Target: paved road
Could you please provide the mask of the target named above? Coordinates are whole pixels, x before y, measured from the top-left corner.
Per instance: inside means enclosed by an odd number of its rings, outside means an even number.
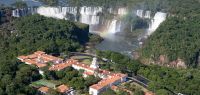
[[[132,80],[137,83],[141,85],[146,88],[148,87],[148,84],[149,80],[139,75],[131,77],[128,77],[128,79]]]

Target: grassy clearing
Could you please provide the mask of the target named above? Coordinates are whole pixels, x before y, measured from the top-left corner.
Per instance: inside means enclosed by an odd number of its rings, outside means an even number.
[[[86,64],[89,65],[90,65],[92,61],[89,59],[84,59],[86,60],[82,60],[81,62]]]
[[[72,56],[71,58],[78,60],[81,62],[86,64],[89,65],[92,63],[93,57],[89,56],[85,56],[79,55],[81,56]],[[98,60],[99,62],[99,64],[106,64],[106,63],[100,60]]]
[[[70,58],[77,59],[92,59],[92,57],[88,56],[73,56]]]
[[[118,85],[123,88],[125,88],[131,91],[135,91],[136,89],[140,89],[145,92],[148,92],[149,90],[138,84],[134,82],[124,82],[126,83],[122,83],[121,85]]]
[[[41,80],[34,82],[31,83],[31,86],[36,87],[46,86],[47,87],[52,88],[56,87],[56,86],[61,84],[61,83],[57,81],[49,80],[41,79],[43,80]]]

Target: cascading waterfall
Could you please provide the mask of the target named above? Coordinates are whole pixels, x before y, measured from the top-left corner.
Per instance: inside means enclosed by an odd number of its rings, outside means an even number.
[[[60,19],[64,19],[66,15],[66,11],[62,11],[62,8],[61,7],[57,8],[59,7],[40,7],[37,9],[37,13],[44,16],[48,17],[52,17]]]
[[[149,36],[158,28],[160,24],[166,20],[167,14],[162,12],[157,12],[153,18],[151,18],[151,11],[146,11],[147,12],[143,13],[145,11],[142,10],[137,10],[136,15],[141,18],[144,19],[142,18],[149,19],[150,20],[149,24],[149,28],[148,28],[146,33],[139,35],[138,39],[139,43],[139,46],[142,46],[143,44],[144,39],[147,39],[148,37]]]
[[[81,17],[80,18],[80,22],[91,25],[95,25],[99,24],[100,20],[100,16],[97,16],[99,15],[97,14],[102,12],[102,7],[84,7],[86,6],[80,8],[80,13]]]
[[[112,8],[109,8],[107,9],[108,13],[116,15],[122,15],[120,16],[125,15],[128,13],[128,9],[124,7],[121,7],[116,10]]]
[[[148,36],[152,34],[159,26],[163,21],[165,21],[167,14],[162,12],[157,12],[153,18],[151,20],[151,11],[146,11],[139,9],[141,10],[137,10],[136,13],[136,15],[141,18],[150,19],[151,21],[149,25],[149,26],[146,36],[145,34],[145,39],[147,35]]]
[[[108,30],[109,33],[115,34],[117,31],[116,30],[117,20],[113,20],[110,25],[110,26]]]
[[[15,17],[19,17],[24,16],[30,14],[34,14],[36,13],[44,16],[56,18],[60,19],[64,19],[68,20],[77,21],[82,23],[89,24],[91,33],[96,33],[106,39],[96,47],[101,50],[111,50],[119,52],[125,52],[131,54],[130,51],[142,44],[143,39],[144,39],[153,33],[166,18],[166,13],[158,12],[153,16],[155,17],[151,16],[151,11],[145,10],[141,10],[141,9],[130,13],[127,8],[117,8],[119,9],[109,8],[105,9],[102,7],[88,7],[84,6],[82,7],[40,7],[36,8],[20,9],[14,9],[12,15]],[[135,38],[130,35],[126,35],[125,32],[121,32],[125,29],[129,30],[129,28],[131,28],[131,32],[134,27],[131,23],[129,24],[123,19],[128,12],[129,14],[128,16],[132,14],[136,14],[133,17],[137,16],[142,19],[144,20],[148,19],[151,20],[149,27],[147,32],[144,32],[147,34],[139,35],[142,37],[138,38]],[[124,27],[125,25],[131,27]]]
[[[136,16],[140,17],[141,18],[149,19],[152,21],[149,23],[149,27],[146,36],[145,34],[145,38],[153,33],[159,26],[163,21],[165,21],[167,14],[162,12],[157,12],[153,18],[151,20],[151,11],[146,11],[139,9],[141,10],[137,10],[136,12]],[[142,39],[141,37],[140,39]]]
[[[137,16],[141,18],[143,18],[143,10],[137,10],[136,13]]]
[[[106,32],[113,33],[113,34],[120,31],[121,25],[121,21],[118,21],[117,19],[114,19],[118,15],[121,16],[127,14],[127,9],[125,8],[120,8],[116,10],[110,8],[108,11],[112,11],[115,16],[113,17],[114,20],[110,21],[111,20],[103,17],[102,15],[102,17],[98,14],[100,14],[103,12],[103,8],[101,7],[90,7],[82,6],[84,7],[80,7],[79,12],[79,20],[73,20],[74,21],[78,21],[82,23],[89,24],[90,26],[90,32],[95,31],[99,31],[97,32],[103,31]],[[25,9],[19,9],[13,10],[13,16],[15,17],[19,17],[24,16],[30,14],[34,14],[36,13],[47,17],[51,17],[61,19],[67,19],[71,20],[73,19],[69,18],[68,19],[67,14],[72,14],[75,19],[77,18],[78,12],[78,8],[76,7],[46,7],[40,6],[42,7],[35,8],[33,11],[33,8]],[[99,27],[102,26],[100,31],[97,29]],[[104,26],[108,26],[107,28],[103,28]],[[29,14],[29,10],[31,12]]]
[[[159,26],[160,24],[166,20],[167,14],[162,12],[157,12],[154,17],[151,21],[148,31],[147,35],[151,35]]]
[[[15,17],[20,17],[20,14],[19,9],[14,10],[12,12],[12,16]]]
[[[146,11],[144,17],[145,18],[150,19],[151,17],[151,11]]]
[[[150,19],[151,17],[151,11],[146,11],[139,9],[141,10],[137,10],[136,12],[136,16],[141,17],[139,18],[143,18]]]
[[[18,17],[25,16],[29,14],[35,14],[37,10],[35,9],[37,8],[20,8],[22,9],[17,9],[12,11],[12,16],[14,17]]]
[[[110,20],[100,16],[99,14],[103,12],[103,8],[101,7],[85,7],[87,6],[80,7],[79,13],[80,17],[79,20],[76,20],[78,13],[78,8],[76,7],[46,7],[40,6],[42,7],[34,8],[27,8],[13,10],[12,15],[15,17],[19,17],[24,16],[28,14],[35,14],[35,13],[48,17],[52,17],[60,19],[67,19],[73,20],[67,17],[67,14],[72,14],[74,19],[74,21],[78,21],[82,23],[89,24],[90,26],[90,32],[95,30],[95,31],[99,30],[97,28],[102,25],[108,26],[107,28],[103,28],[105,29],[100,31],[104,31],[109,33],[114,34],[120,31],[121,31],[121,24],[120,17],[115,17],[118,15],[120,16],[125,15],[128,13],[127,8],[119,8],[116,10],[115,10],[112,8],[108,8],[107,10],[111,15],[111,13],[115,15],[113,18],[113,20],[111,22]],[[166,17],[166,13],[158,12],[155,15],[153,19],[152,20],[151,17],[151,11],[145,11],[140,9],[136,11],[136,16],[140,17],[141,18],[151,19],[149,26],[149,28],[147,34],[148,35],[152,34],[152,32],[156,30],[159,26],[165,19]]]
[[[127,8],[119,8],[118,11],[118,15],[126,15],[127,13]]]
[[[116,34],[116,33],[121,31],[121,21],[119,21],[115,19],[113,20],[109,23],[110,25],[107,30],[108,32],[108,33],[112,34]]]

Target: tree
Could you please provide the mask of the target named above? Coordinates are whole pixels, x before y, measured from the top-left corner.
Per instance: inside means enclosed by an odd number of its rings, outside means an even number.
[[[58,79],[61,79],[65,76],[65,72],[61,70],[62,71],[57,71],[55,72]]]
[[[47,94],[48,95],[62,95],[60,93],[53,89],[50,89]]]
[[[28,84],[33,81],[38,80],[41,78],[41,77],[38,70],[34,67],[28,65],[24,65],[20,68],[19,69],[16,73],[15,80],[16,78],[16,82],[21,83]]]
[[[134,93],[134,95],[144,95],[144,92],[142,90],[138,89],[136,89]]]
[[[9,95],[16,95],[16,91],[17,87],[16,86],[14,83],[12,83],[6,86],[6,93]]]
[[[55,71],[51,71],[47,70],[49,71],[44,72],[45,79],[49,80],[53,80],[58,79],[56,75]]]
[[[2,87],[0,88],[6,88],[6,86],[12,83],[12,76],[7,74],[6,76],[5,74],[1,80],[1,85]]]
[[[84,84],[88,87],[94,84],[95,84],[100,81],[100,78],[93,76],[89,76],[85,79],[85,83]]]
[[[171,94],[167,91],[163,89],[159,89],[161,90],[156,91],[156,95],[169,95]]]
[[[122,90],[119,90],[117,93],[117,95],[129,95],[131,94],[127,92]]]
[[[106,90],[106,91],[101,94],[104,95],[116,95],[116,94],[113,90],[109,89]]]
[[[4,91],[1,87],[0,90],[0,95],[4,95]]]
[[[128,71],[129,70],[134,74],[132,75],[137,75],[137,72],[140,68],[140,63],[136,61],[131,61],[131,62],[127,64]]]
[[[71,86],[78,90],[84,89],[85,86],[83,85],[84,83],[84,79],[81,77],[76,77],[78,78],[73,78],[69,83]]]

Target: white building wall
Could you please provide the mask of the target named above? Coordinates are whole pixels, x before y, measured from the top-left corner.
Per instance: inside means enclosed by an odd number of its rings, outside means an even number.
[[[89,88],[89,94],[92,95],[98,95],[99,93],[99,91],[95,89],[91,88]]]

